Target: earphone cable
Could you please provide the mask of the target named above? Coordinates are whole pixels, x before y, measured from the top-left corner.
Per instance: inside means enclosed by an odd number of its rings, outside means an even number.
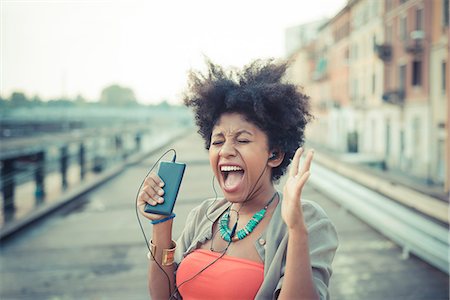
[[[175,290],[171,295],[169,299],[169,300],[172,299],[179,290],[181,287],[183,285],[188,282],[192,280],[203,272],[215,263],[225,255],[228,249],[232,242],[230,239],[225,249],[223,251],[220,256],[215,259],[190,278],[189,278],[184,281],[179,285],[175,287]]]
[[[231,238],[230,240],[225,248],[222,252],[220,256],[215,259],[190,278],[187,279],[177,286],[175,281],[175,289],[172,294],[169,276],[159,263],[155,260],[154,261],[165,275],[168,281],[169,291],[170,295],[169,300],[174,298],[180,287],[186,283],[192,280],[214,264],[225,255],[232,242]],[[260,180],[267,169],[267,165],[266,165],[252,188],[240,207],[237,211],[233,209],[237,215],[236,221],[233,227],[233,232],[237,231],[236,230],[239,219],[239,212],[241,209],[256,191],[255,189]],[[148,249],[154,259],[155,259],[154,255],[150,250],[149,242],[145,234],[144,230],[140,221],[137,206],[137,202],[139,194],[145,180],[144,178],[139,188],[136,198],[136,215]],[[212,185],[215,196],[214,200],[208,207],[205,214],[207,219],[212,223],[216,222],[209,217],[209,210],[212,206],[217,200],[218,196],[214,183],[215,176],[213,174]],[[158,163],[168,152],[173,151],[174,153],[173,162],[175,161],[176,153],[175,149],[169,149],[158,159],[147,174],[145,178],[150,174]],[[217,234],[214,234],[213,236],[213,237]]]
[[[154,169],[162,158],[168,153],[173,150],[174,154],[172,161],[174,162],[176,158],[176,151],[172,148],[163,153],[153,165],[148,172],[145,177],[142,181],[139,187],[136,195],[135,204],[135,209],[136,217],[142,233],[144,237],[145,242],[149,252],[152,257],[154,261],[162,272],[164,273],[168,281],[169,292],[171,295],[171,288],[169,275],[167,273],[162,267],[156,260],[153,253],[152,253],[150,249],[150,245],[146,235],[139,216],[138,207],[137,203],[138,203],[139,194],[143,185],[145,181],[149,175]]]

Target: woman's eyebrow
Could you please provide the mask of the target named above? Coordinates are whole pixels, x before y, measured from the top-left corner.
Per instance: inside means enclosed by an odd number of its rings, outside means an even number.
[[[247,134],[253,136],[253,133],[247,130],[243,129],[242,129],[238,131],[234,134],[236,137],[241,135],[243,134]],[[219,137],[223,137],[226,135],[222,132],[218,132],[213,134],[212,133],[212,138]]]
[[[223,137],[224,136],[222,132],[219,132],[212,135],[213,139],[215,137]]]
[[[236,136],[238,136],[242,134],[254,135],[253,134],[253,133],[247,130],[243,129],[244,130],[239,130],[236,134]]]

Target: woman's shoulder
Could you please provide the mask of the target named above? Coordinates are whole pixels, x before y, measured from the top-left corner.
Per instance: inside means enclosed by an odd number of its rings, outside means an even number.
[[[307,224],[314,223],[321,221],[331,221],[324,209],[316,202],[308,199],[303,199],[301,200],[302,204],[302,208],[303,214],[304,219]]]
[[[324,218],[328,218],[328,216],[323,208],[316,202],[312,200],[306,199],[302,199],[301,201],[302,205],[302,209],[304,214],[308,214],[309,217],[313,217],[321,219]],[[303,216],[306,217],[306,215]]]

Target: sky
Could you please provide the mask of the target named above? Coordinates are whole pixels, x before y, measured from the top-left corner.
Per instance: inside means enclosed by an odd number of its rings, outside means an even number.
[[[284,36],[286,28],[335,15],[345,4],[347,0],[230,0],[226,1],[188,0],[159,1],[147,0],[0,0],[0,47],[0,95],[5,99],[14,91],[22,91],[29,97],[38,96],[45,100],[66,97],[75,98],[78,94],[90,101],[97,101],[104,87],[115,84],[131,88],[139,102],[145,104],[158,103],[164,100],[174,104],[181,102],[181,95],[186,86],[187,74],[190,69],[203,69],[205,56],[214,62],[226,66],[241,67],[257,58],[284,57],[285,51]]]

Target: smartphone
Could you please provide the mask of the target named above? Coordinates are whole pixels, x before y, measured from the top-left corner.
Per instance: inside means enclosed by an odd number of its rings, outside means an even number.
[[[163,188],[164,192],[163,199],[164,197],[164,202],[161,204],[157,204],[153,206],[147,203],[144,209],[145,212],[150,213],[162,215],[171,215],[173,210],[178,193],[180,188],[186,165],[184,163],[168,162],[161,162],[159,168],[158,175],[165,184]]]

